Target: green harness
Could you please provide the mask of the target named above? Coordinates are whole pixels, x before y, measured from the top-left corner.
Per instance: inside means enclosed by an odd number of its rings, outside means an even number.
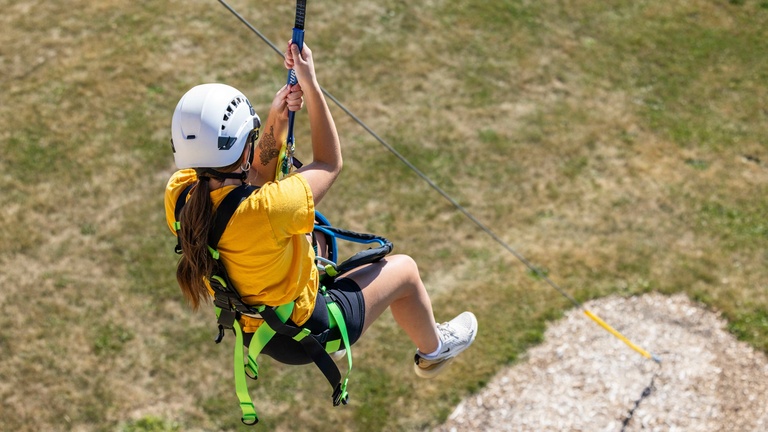
[[[215,212],[215,222],[208,239],[209,251],[218,264],[208,281],[214,292],[214,306],[219,330],[215,343],[221,343],[226,330],[232,330],[236,337],[233,359],[235,386],[242,413],[241,421],[249,426],[258,423],[258,416],[247,388],[246,376],[254,380],[258,378],[258,366],[256,359],[270,340],[278,333],[292,338],[300,343],[305,353],[319,368],[333,388],[332,400],[334,407],[348,402],[347,384],[352,367],[352,356],[346,324],[341,309],[329,296],[324,285],[338,275],[358,266],[380,260],[392,250],[392,243],[378,236],[350,232],[331,227],[323,216],[317,212],[317,219],[324,224],[315,226],[315,234],[324,235],[329,245],[330,260],[323,260],[326,264],[318,267],[322,274],[320,290],[327,304],[329,328],[320,334],[314,334],[307,328],[286,324],[294,308],[294,301],[276,307],[246,305],[231,282],[223,265],[219,259],[218,243],[229,221],[239,204],[259,188],[246,185],[242,185],[229,192]],[[360,243],[379,243],[378,247],[362,251],[337,267],[334,262],[337,254],[335,237]],[[244,334],[238,322],[242,315],[246,315],[264,319],[263,323],[253,335],[246,354],[244,350]],[[176,203],[174,227],[178,234],[181,228],[180,215],[192,185],[182,191]],[[346,350],[348,367],[344,378],[329,354],[342,349]],[[180,240],[177,240],[176,253],[181,254]],[[331,334],[339,336],[331,338]]]

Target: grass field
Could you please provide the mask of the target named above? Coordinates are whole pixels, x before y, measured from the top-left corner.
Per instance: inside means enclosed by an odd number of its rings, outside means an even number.
[[[725,314],[732,332],[761,351],[768,350],[768,2],[757,0],[622,1],[420,0],[311,2],[308,6],[306,42],[314,49],[320,83],[471,212],[580,301],[613,294],[630,296],[645,292],[683,293]],[[162,190],[174,167],[169,143],[171,114],[179,97],[195,84],[220,80],[245,91],[262,116],[285,77],[280,58],[215,1],[68,1],[0,0],[0,147],[0,184],[4,206],[0,210],[0,430],[122,431],[243,430],[231,377],[231,337],[221,347],[212,342],[216,327],[211,312],[192,313],[185,307],[175,280],[174,240],[164,224]],[[344,173],[320,209],[337,226],[383,234],[418,261],[440,321],[468,307],[479,316],[480,334],[475,345],[435,381],[421,381],[411,372],[412,345],[387,315],[356,346],[350,406],[332,409],[326,382],[313,366],[291,368],[263,360],[260,380],[251,386],[264,430],[402,431],[427,429],[447,416],[458,402],[542,340],[544,327],[572,305],[484,234],[334,106],[345,157]],[[291,35],[293,2],[231,0],[233,6],[281,48]],[[299,159],[307,159],[309,133],[305,113],[297,121]]]

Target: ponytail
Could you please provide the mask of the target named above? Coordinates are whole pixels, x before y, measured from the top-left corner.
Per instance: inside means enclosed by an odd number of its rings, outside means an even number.
[[[192,190],[188,201],[181,212],[180,219],[182,228],[179,233],[182,255],[177,268],[176,277],[183,294],[191,306],[193,310],[197,310],[202,303],[211,299],[205,281],[212,274],[216,263],[208,249],[208,234],[212,228],[214,222],[213,213],[213,204],[210,197],[210,189],[209,182],[206,177],[204,180],[199,180]]]
[[[210,197],[210,177],[201,175],[204,170],[198,170],[198,181],[190,192],[190,196],[180,213],[179,220],[181,228],[178,234],[182,252],[181,258],[178,264],[176,273],[177,281],[185,298],[186,298],[193,310],[197,310],[202,303],[210,301],[211,296],[205,281],[213,274],[217,261],[210,255],[208,242],[209,234],[214,224],[214,214],[213,203]],[[230,165],[213,171],[223,173],[233,172],[240,168],[242,156],[237,161]]]

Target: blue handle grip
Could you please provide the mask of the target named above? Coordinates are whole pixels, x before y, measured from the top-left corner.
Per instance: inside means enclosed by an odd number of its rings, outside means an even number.
[[[301,29],[293,28],[292,38],[292,42],[298,46],[300,53],[302,49],[304,41],[304,31]],[[293,133],[295,112],[289,110],[288,125],[288,131],[287,142],[290,144],[294,142],[294,135]],[[287,85],[294,85],[298,83],[295,71],[292,69],[288,72]]]
[[[300,53],[303,47],[304,35],[304,31],[300,29],[293,28],[292,38],[292,42],[298,46]],[[288,74],[287,84],[292,85],[296,84],[298,81],[294,70],[292,68]]]

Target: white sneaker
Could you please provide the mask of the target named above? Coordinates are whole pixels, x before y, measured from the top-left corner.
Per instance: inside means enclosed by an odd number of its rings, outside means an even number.
[[[426,378],[431,378],[435,376],[459,354],[468,348],[473,342],[477,334],[478,326],[476,318],[471,312],[464,312],[447,323],[437,324],[438,331],[442,344],[442,348],[440,353],[434,357],[427,358],[417,349],[416,354],[414,358],[415,362],[414,367],[415,372],[419,377]]]

